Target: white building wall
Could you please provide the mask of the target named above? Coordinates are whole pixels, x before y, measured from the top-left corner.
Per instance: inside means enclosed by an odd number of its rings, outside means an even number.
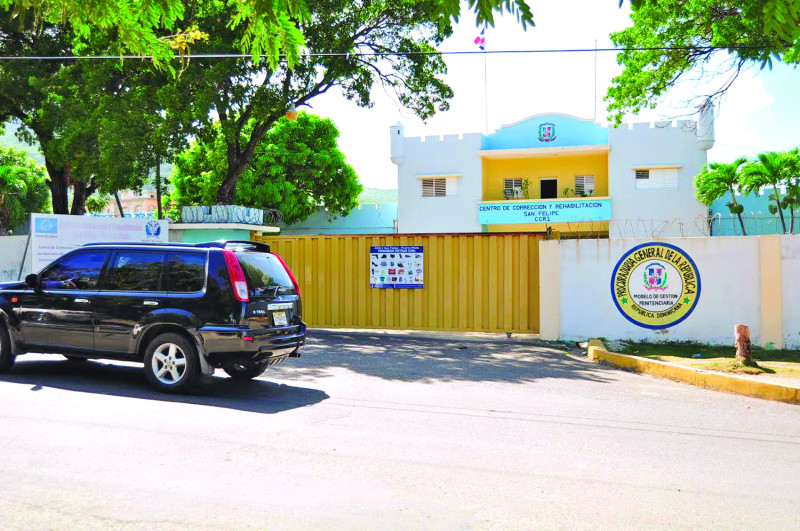
[[[707,159],[706,152],[698,146],[695,121],[680,121],[676,123],[638,123],[609,129],[609,192],[612,199],[612,220],[609,238],[654,237],[699,236],[704,234],[704,221],[707,217],[707,209],[694,196],[694,178],[701,170]],[[678,189],[637,190],[634,168],[666,166],[678,164]]]
[[[444,137],[402,137],[402,149],[393,148],[393,153],[402,153],[401,157],[392,158],[398,166],[398,233],[416,233],[481,232],[477,214],[478,202],[482,200],[482,164],[478,153],[481,147],[481,134],[467,134],[461,138],[457,135],[448,135]],[[422,184],[419,176],[448,176],[448,195],[444,197],[422,197]]]

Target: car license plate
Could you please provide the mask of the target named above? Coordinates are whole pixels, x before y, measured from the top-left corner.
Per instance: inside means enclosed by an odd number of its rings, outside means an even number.
[[[286,312],[274,312],[272,313],[274,325],[279,326],[286,326],[288,323]]]

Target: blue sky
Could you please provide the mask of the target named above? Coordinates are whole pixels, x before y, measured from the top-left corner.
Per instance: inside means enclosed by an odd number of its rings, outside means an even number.
[[[450,111],[438,114],[424,123],[387,96],[381,88],[374,89],[375,105],[370,109],[361,109],[334,91],[314,100],[310,111],[334,119],[341,131],[340,145],[366,187],[396,188],[396,168],[389,160],[388,127],[398,121],[404,123],[408,136],[486,132],[484,107],[488,101],[489,131],[534,114],[549,112],[562,112],[586,118],[593,118],[595,105],[594,76],[595,53],[531,54],[489,55],[487,60],[488,98],[484,96],[484,59],[482,55],[446,56],[449,71],[446,79],[455,92]],[[751,156],[763,150],[792,148],[800,144],[800,100],[797,96],[800,71],[778,63],[772,71],[753,68],[743,73],[717,110],[716,145],[709,153],[709,160],[729,160],[741,155]],[[610,47],[609,33],[629,26],[627,3],[620,10],[618,0],[563,0],[558,2],[531,2],[536,26],[524,32],[512,16],[503,17],[487,33],[487,50],[581,48]],[[629,121],[647,121],[674,117],[691,111],[690,99],[719,82],[705,80],[700,83],[686,82],[676,89],[658,109],[633,117]],[[620,70],[613,52],[598,53],[597,70],[597,120],[603,122],[606,115],[602,99],[611,80]],[[455,30],[454,35],[441,46],[441,50],[474,50],[473,38],[478,34],[473,17],[465,16]]]

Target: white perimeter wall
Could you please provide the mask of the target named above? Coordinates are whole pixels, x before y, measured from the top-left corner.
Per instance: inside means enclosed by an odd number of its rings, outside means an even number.
[[[481,145],[481,134],[467,134],[461,139],[456,135],[425,137],[424,141],[419,137],[404,137],[403,142],[404,159],[398,166],[398,233],[416,233],[481,232],[481,226],[478,222],[478,203],[482,197],[482,164],[478,153]],[[450,175],[458,174],[456,194],[447,197],[423,198],[421,181],[418,176]]]
[[[781,245],[782,307],[784,347],[794,349],[800,349],[800,236],[781,236]]]
[[[610,238],[648,237],[657,234],[664,237],[697,236],[704,234],[703,230],[697,226],[698,218],[707,218],[707,208],[695,199],[693,181],[707,160],[706,153],[697,146],[694,121],[680,121],[669,125],[665,124],[634,123],[631,129],[626,125],[609,129],[609,194],[612,198],[612,217],[614,221],[609,233]],[[678,165],[678,189],[640,190],[635,189],[635,167],[656,167],[666,165]],[[663,233],[656,233],[663,221],[673,221],[676,217],[684,223],[682,231],[676,222]]]
[[[0,237],[0,282],[17,281],[19,277],[22,281],[27,274],[31,274],[31,253],[29,248],[26,254],[25,250],[28,240],[28,235],[24,236],[4,236]],[[23,266],[23,254],[26,258]],[[20,278],[20,270],[22,265],[22,274]]]
[[[553,256],[553,249],[545,250],[546,246],[557,246],[560,252],[559,287],[559,306],[543,299],[541,308],[543,339],[548,326],[546,312],[558,311],[558,337],[565,340],[584,340],[588,338],[627,339],[653,341],[693,341],[707,343],[732,344],[734,324],[739,323],[749,325],[754,343],[761,344],[761,318],[760,246],[758,237],[738,237],[710,238],[693,238],[541,241],[541,256]],[[612,271],[621,256],[634,246],[652,241],[667,242],[682,249],[694,260],[699,270],[701,282],[701,293],[697,306],[687,319],[673,327],[662,330],[651,330],[633,325],[616,309],[611,292]],[[784,330],[792,330],[796,341],[800,340],[800,305],[790,302],[800,300],[800,289],[796,283],[784,297]],[[800,255],[800,237],[784,236],[784,275],[788,278],[799,278],[800,266],[796,257]],[[541,263],[541,271],[545,272],[549,264]]]

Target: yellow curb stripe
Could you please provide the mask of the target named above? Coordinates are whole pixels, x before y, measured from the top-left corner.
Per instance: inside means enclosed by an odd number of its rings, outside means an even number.
[[[590,340],[588,346],[588,356],[590,360],[603,361],[619,367],[691,384],[700,387],[765,399],[800,404],[800,388],[769,382],[759,381],[743,377],[688,367],[667,362],[611,352],[607,350],[600,340]]]

